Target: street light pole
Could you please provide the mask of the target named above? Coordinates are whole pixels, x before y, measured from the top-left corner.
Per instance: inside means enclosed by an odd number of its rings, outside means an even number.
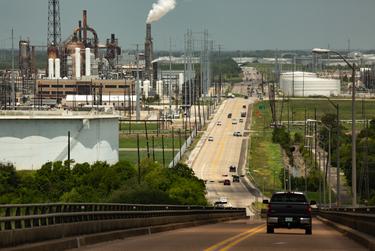
[[[329,128],[329,139],[328,152],[328,156],[327,160],[328,164],[327,163],[328,177],[328,187],[329,193],[328,198],[329,202],[329,206],[331,209],[331,132],[331,128]]]
[[[356,159],[356,124],[355,126],[356,120],[355,114],[356,108],[355,110],[356,92],[355,81],[356,65],[355,63],[351,64],[347,61],[347,59],[337,52],[327,49],[325,49],[316,48],[312,50],[312,52],[318,54],[322,54],[333,53],[339,56],[352,70],[352,207],[357,207],[357,180]]]
[[[336,175],[337,175],[336,180],[337,192],[336,190],[337,195],[336,204],[337,207],[340,207],[341,200],[340,187],[340,135],[341,131],[340,126],[339,109],[339,105],[338,103],[335,107],[337,110],[337,141],[336,151],[337,149],[337,163],[336,168],[337,170]]]
[[[356,161],[356,112],[355,104],[356,96],[355,75],[355,63],[353,63],[352,70],[352,82],[353,80],[352,87],[352,197],[352,206],[355,207],[357,206],[357,182]]]
[[[139,46],[137,43],[136,56],[136,66],[137,70],[136,75],[136,87],[135,85],[136,93],[136,120],[140,120],[140,85],[139,68]]]

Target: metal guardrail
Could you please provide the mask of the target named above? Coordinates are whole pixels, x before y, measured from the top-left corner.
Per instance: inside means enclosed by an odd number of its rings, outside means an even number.
[[[49,204],[31,204],[9,205],[0,205],[0,231],[35,228],[43,226],[48,226],[67,223],[121,219],[158,217],[203,214],[228,213],[242,213],[246,214],[246,209],[242,208],[222,208],[199,206],[156,205],[124,204],[109,204],[103,203],[99,204],[89,203],[51,203]]]
[[[327,208],[323,207],[319,209],[320,211],[327,212],[346,213],[365,214],[370,214],[368,215],[374,214],[375,216],[375,207],[355,207],[357,208],[351,207],[332,208]]]

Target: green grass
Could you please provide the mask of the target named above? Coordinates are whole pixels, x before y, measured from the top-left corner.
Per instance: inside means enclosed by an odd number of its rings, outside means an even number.
[[[257,187],[261,190],[265,189],[264,194],[269,197],[274,191],[282,190],[282,185],[279,179],[279,174],[283,168],[283,163],[281,147],[279,145],[272,142],[272,129],[268,127],[271,121],[271,114],[269,106],[266,101],[263,103],[267,106],[263,109],[260,114],[255,113],[257,109],[258,111],[259,103],[254,106],[252,121],[252,128],[253,132],[251,135],[251,142],[249,158],[249,170],[256,183]]]
[[[330,104],[328,100],[316,99],[307,99],[295,100],[291,99],[290,104],[289,113],[291,121],[293,112],[293,120],[299,121],[304,120],[305,116],[305,108],[306,110],[307,118],[313,118],[315,114],[315,107],[317,112],[317,118],[319,119],[325,114],[329,113],[336,114],[336,109]],[[339,105],[340,110],[340,120],[351,120],[352,109],[351,111],[352,104],[351,100],[338,100],[333,100],[334,103]],[[365,113],[369,119],[371,118],[375,118],[375,100],[368,100],[364,102],[365,109]],[[357,100],[356,105],[356,119],[362,119],[362,100]],[[283,114],[282,118],[283,122],[288,120],[288,102],[284,102]],[[277,109],[278,119],[280,119],[281,110],[282,106],[282,101],[277,101],[276,105]],[[265,101],[267,108],[269,110],[269,103]]]
[[[125,122],[121,122],[119,126],[120,126],[120,131],[129,131],[129,129],[137,131],[141,131],[145,130],[145,124],[143,123],[138,123],[132,122],[134,123]],[[150,130],[157,130],[159,126],[158,127],[157,123],[147,123],[147,129]]]
[[[268,131],[265,137],[260,134],[256,135],[252,135],[251,142],[249,168],[250,173],[254,179],[259,189],[263,191],[263,188],[266,196],[270,196],[272,192],[280,190],[283,187],[279,179],[279,175],[282,169],[283,169],[282,154],[280,146],[277,144],[272,143],[271,137]]]
[[[137,151],[121,151],[119,154],[119,160],[122,161],[128,161],[133,164],[137,164],[138,159],[138,155]],[[165,162],[166,166],[173,160],[172,153],[172,151],[166,151],[165,154]],[[163,164],[163,157],[162,152],[155,152],[155,161],[157,161],[159,163]],[[141,151],[140,154],[140,159],[142,160],[147,158],[147,151]],[[151,150],[150,154],[150,158],[153,159],[153,155]],[[176,155],[177,153],[177,149],[175,153]]]
[[[274,174],[276,173],[275,191],[283,188],[278,176],[283,167],[280,145],[272,143],[272,129],[268,127],[272,120],[270,108],[268,101],[264,101],[265,107],[264,111],[259,109],[259,103],[255,105],[253,113],[252,129],[254,132],[252,133],[249,166],[250,172],[256,182],[259,189],[263,190],[263,180],[264,178],[265,195],[270,196],[274,189]],[[329,110],[327,102],[323,100],[315,100],[307,99],[305,100],[294,100],[291,102],[296,112],[293,116],[296,116],[296,120],[303,120],[305,105],[310,114],[314,111],[314,107],[317,107],[318,118]],[[351,119],[351,101],[342,100],[338,102],[342,108],[341,115],[342,115],[341,119]],[[367,114],[375,114],[375,101],[367,101],[366,106]],[[319,201],[319,192],[308,192],[309,199]],[[296,132],[304,133],[300,128],[295,127],[290,129],[293,135]],[[285,116],[284,120],[288,119],[285,112],[287,108],[285,104],[283,117]],[[360,112],[361,102],[356,103]],[[332,201],[335,202],[335,197],[332,192]],[[258,109],[260,114],[255,113]],[[277,116],[281,116],[279,112]],[[252,169],[256,169],[255,173]],[[327,193],[327,201],[328,199],[328,191]]]
[[[137,148],[137,136],[133,134],[131,135],[121,135],[120,138],[119,144],[120,148]],[[172,148],[173,146],[173,139],[171,134],[167,134],[169,135],[164,135],[164,148]],[[154,144],[155,148],[162,148],[162,137],[160,134],[159,137],[155,136],[154,137]],[[146,137],[145,135],[141,135],[139,136],[140,140],[140,148],[146,148],[147,146],[147,142]],[[177,150],[180,147],[179,142],[179,135],[175,133],[174,138],[174,146]],[[152,145],[152,138],[153,137],[149,136],[149,146],[151,149]],[[184,136],[186,135],[182,134],[181,135],[181,144],[183,144],[185,140]]]

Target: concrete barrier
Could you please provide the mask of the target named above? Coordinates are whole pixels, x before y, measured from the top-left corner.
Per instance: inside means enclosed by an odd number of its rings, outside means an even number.
[[[375,215],[373,214],[353,213],[335,212],[323,211],[319,211],[318,215],[327,219],[334,222],[347,226],[351,228],[367,234],[371,235],[375,237]]]
[[[245,213],[234,213],[228,216],[228,213],[219,214],[203,214],[184,216],[162,217],[142,219],[109,220],[97,222],[90,222],[72,223],[53,226],[47,226],[35,229],[31,229],[13,230],[0,233],[1,247],[4,247],[4,244],[11,245],[19,245],[19,246],[0,250],[19,251],[37,251],[52,250],[57,251],[76,248],[97,243],[119,239],[123,239],[131,236],[144,235],[183,228],[216,223],[224,221],[241,219],[246,217]],[[20,245],[27,243],[40,241],[32,244]]]
[[[371,251],[375,251],[375,237],[372,236],[354,229],[350,227],[343,225],[320,216],[317,216],[318,219],[324,223],[332,227],[336,230],[340,232],[350,238],[367,248]]]

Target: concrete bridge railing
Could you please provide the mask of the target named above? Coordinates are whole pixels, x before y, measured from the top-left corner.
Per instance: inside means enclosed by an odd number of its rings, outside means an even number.
[[[367,234],[371,235],[375,237],[375,207],[366,207],[354,208],[349,207],[345,208],[321,208],[318,213],[318,215],[323,217],[334,222],[347,226],[351,228]]]
[[[154,205],[120,204],[71,203],[67,204],[59,203],[52,204],[0,205],[0,247],[14,247],[19,245],[45,241],[50,240],[58,240],[64,238],[74,237],[71,247],[82,245],[76,242],[82,242],[77,236],[87,235],[122,230],[132,230],[150,233],[163,226],[167,226],[173,224],[186,224],[182,226],[190,226],[221,221],[231,219],[238,219],[246,217],[246,209],[240,208],[222,208],[198,206]],[[95,242],[99,239],[94,237],[91,241]],[[90,242],[86,238],[83,242]]]
[[[375,207],[369,207],[351,208],[320,208],[317,213],[319,219],[331,226],[337,230],[368,248],[370,250],[375,250]]]

